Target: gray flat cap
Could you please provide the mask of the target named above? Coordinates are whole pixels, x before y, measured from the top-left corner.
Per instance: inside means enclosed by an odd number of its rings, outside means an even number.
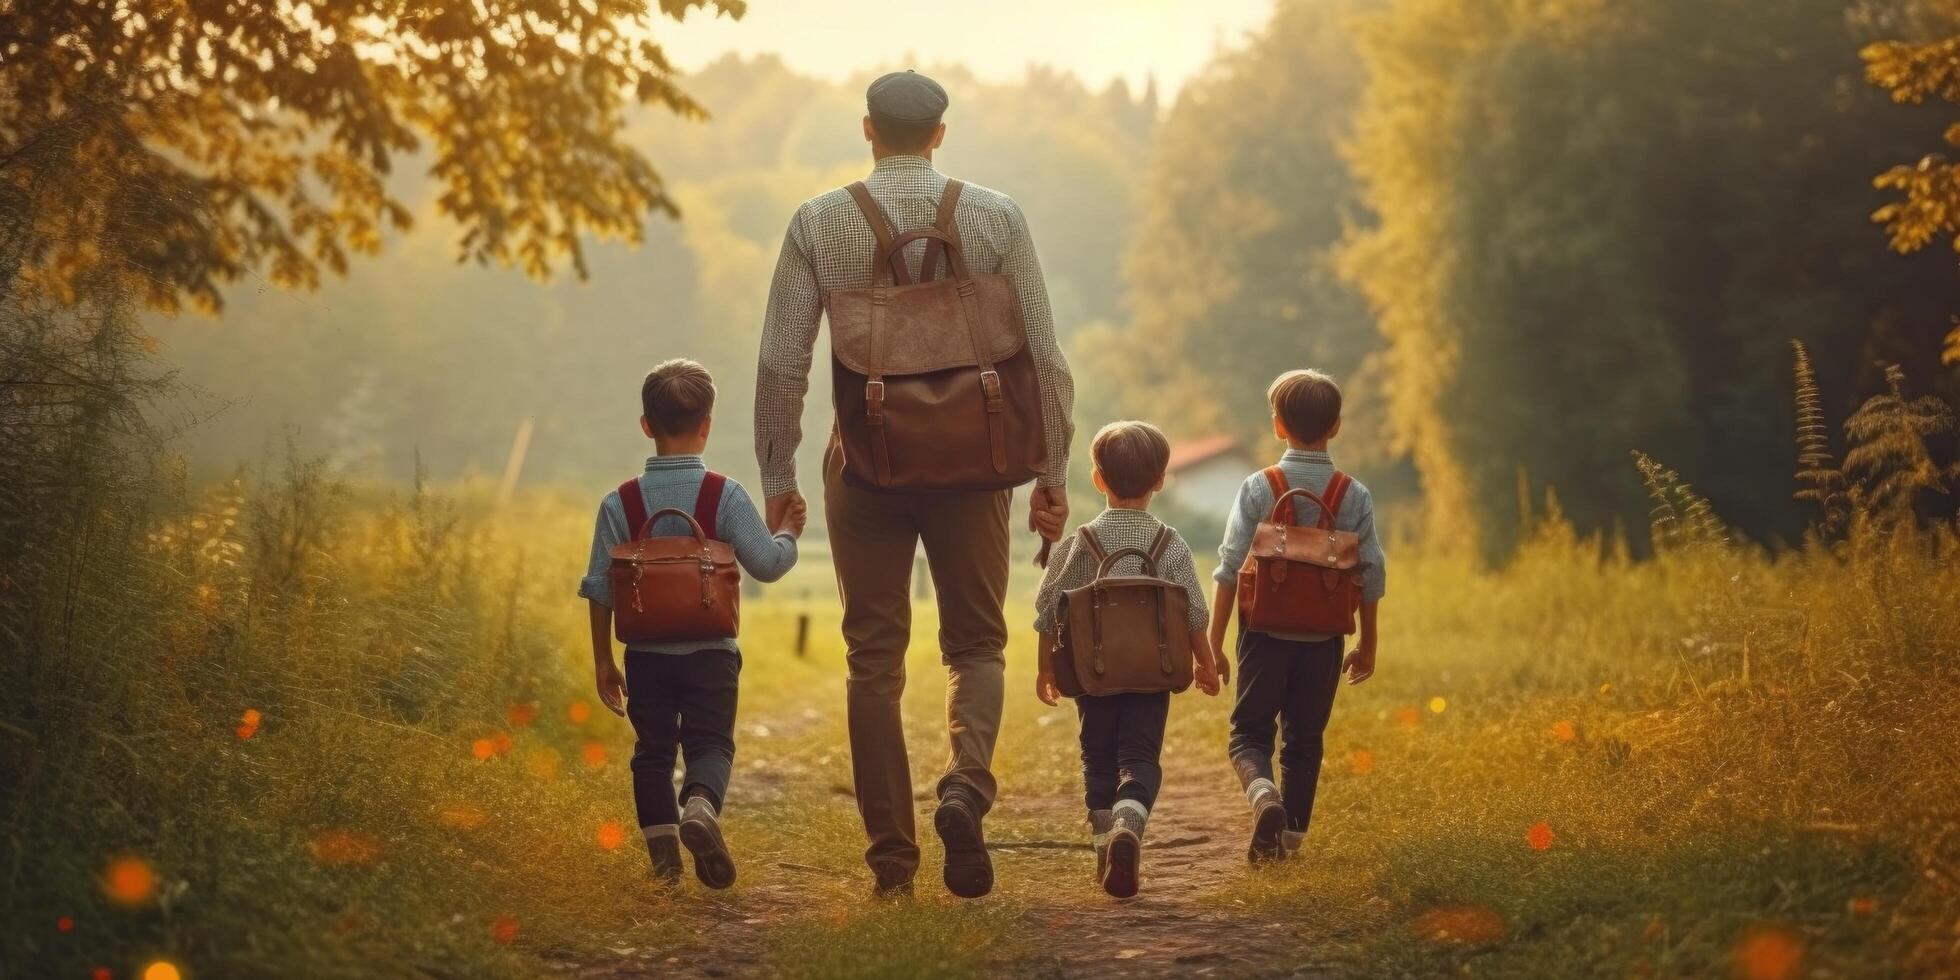
[[[902,123],[937,123],[948,106],[948,95],[939,84],[927,76],[912,70],[887,73],[872,82],[866,93],[867,110],[877,116]]]

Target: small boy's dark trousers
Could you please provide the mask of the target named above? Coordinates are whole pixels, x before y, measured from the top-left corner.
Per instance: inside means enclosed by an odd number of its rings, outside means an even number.
[[[630,764],[638,821],[642,828],[679,823],[679,803],[695,795],[704,796],[719,813],[730,777],[734,752],[733,738],[741,657],[737,651],[705,649],[686,654],[628,651],[624,654],[627,692],[626,712],[638,738]],[[686,764],[680,794],[676,795],[673,779],[677,749]]]
[[[1080,738],[1086,805],[1091,812],[1111,809],[1119,799],[1133,799],[1150,810],[1162,782],[1160,759],[1170,698],[1169,692],[1083,696],[1075,699],[1080,722]]]
[[[1280,773],[1279,785],[1290,831],[1304,832],[1310,823],[1323,756],[1323,736],[1339,684],[1344,643],[1340,636],[1320,641],[1285,640],[1252,630],[1240,634],[1237,653],[1236,698],[1231,717],[1229,755],[1243,787],[1260,778],[1272,780],[1276,730],[1284,739],[1279,751]]]

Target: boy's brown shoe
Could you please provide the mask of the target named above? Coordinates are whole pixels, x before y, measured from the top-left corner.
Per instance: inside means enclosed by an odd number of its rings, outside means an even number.
[[[736,869],[719,829],[717,815],[706,799],[696,796],[687,801],[679,828],[680,839],[693,856],[696,876],[704,885],[716,889],[726,889],[735,882]]]
[[[1113,813],[1113,825],[1109,833],[1101,882],[1106,893],[1115,898],[1126,899],[1136,895],[1140,886],[1141,840],[1147,815],[1140,805],[1130,800],[1120,801]]]
[[[898,900],[912,897],[914,893],[914,882],[913,873],[896,865],[873,865],[874,883],[873,897],[882,900]]]
[[[934,815],[934,825],[945,849],[944,883],[951,893],[961,898],[977,898],[990,893],[994,878],[991,860],[986,848],[978,810],[960,786],[948,787]]]
[[[678,884],[684,871],[677,828],[674,824],[643,828],[652,863],[654,878],[663,884],[670,885]]]

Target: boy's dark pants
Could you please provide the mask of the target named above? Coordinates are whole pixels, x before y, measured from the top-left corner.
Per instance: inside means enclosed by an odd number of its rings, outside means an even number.
[[[1079,720],[1086,807],[1091,811],[1111,809],[1118,799],[1132,799],[1151,809],[1163,778],[1159,762],[1170,698],[1169,692],[1076,697]]]
[[[1284,740],[1279,752],[1281,777],[1278,781],[1290,831],[1305,832],[1310,821],[1323,754],[1323,735],[1340,681],[1344,642],[1340,636],[1321,641],[1284,640],[1251,630],[1240,634],[1237,654],[1236,699],[1231,718],[1229,754],[1243,786],[1259,778],[1272,779],[1276,728]]]
[[[625,710],[638,738],[630,764],[638,820],[641,828],[679,823],[678,802],[695,795],[704,796],[719,813],[732,769],[734,749],[733,735],[741,657],[737,651],[706,649],[687,654],[628,651],[624,656],[628,696]],[[678,799],[672,781],[677,748],[685,762],[684,780]]]

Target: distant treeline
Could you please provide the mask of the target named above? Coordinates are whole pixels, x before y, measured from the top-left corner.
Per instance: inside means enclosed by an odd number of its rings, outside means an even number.
[[[1266,30],[1218,59],[1162,112],[1154,92],[1090,88],[1067,74],[1038,71],[1013,84],[982,83],[956,68],[934,68],[954,93],[943,167],[1016,195],[1029,214],[1080,382],[1079,430],[1122,412],[1155,418],[1180,437],[1229,432],[1264,448],[1262,386],[1281,366],[1322,365],[1347,384],[1350,420],[1338,452],[1389,496],[1421,500],[1428,530],[1501,554],[1524,507],[1552,488],[1579,528],[1642,528],[1648,506],[1628,455],[1637,448],[1677,469],[1739,527],[1765,540],[1793,540],[1805,523],[1792,491],[1790,339],[1809,346],[1826,410],[1837,418],[1885,387],[1884,364],[1902,364],[1909,384],[1953,398],[1960,381],[1938,363],[1940,340],[1960,302],[1960,276],[1940,250],[1896,256],[1870,214],[1893,197],[1873,176],[1924,153],[1943,124],[1939,109],[1897,104],[1863,79],[1858,51],[1871,40],[1939,29],[1938,0],[1284,0]],[[590,282],[538,286],[509,271],[455,264],[453,238],[420,188],[417,231],[313,295],[234,289],[223,319],[156,323],[169,360],[216,399],[245,402],[191,434],[197,461],[213,467],[256,453],[284,425],[352,467],[405,476],[416,458],[438,475],[499,470],[520,417],[538,417],[526,481],[589,482],[612,476],[642,448],[632,425],[634,381],[650,362],[683,354],[706,361],[722,385],[717,463],[745,480],[755,338],[785,221],[798,201],[864,173],[868,160],[857,128],[864,78],[826,83],[766,58],[721,61],[685,81],[709,121],[645,112],[631,140],[658,161],[682,220],[651,222],[644,248],[593,247]],[[821,355],[806,423],[806,473],[828,422]]]
[[[1873,189],[1874,175],[1925,153],[1951,112],[1897,104],[1862,78],[1859,49],[1871,40],[1951,28],[1951,2],[1808,0],[1292,0],[1249,48],[1222,58],[1170,111],[1144,192],[1145,216],[1131,250],[1131,310],[1155,362],[1138,368],[1137,404],[1185,398],[1199,424],[1259,425],[1257,391],[1278,364],[1322,363],[1348,380],[1352,418],[1342,458],[1381,469],[1396,455],[1413,462],[1430,534],[1503,552],[1528,501],[1551,489],[1581,528],[1642,527],[1647,506],[1628,453],[1643,449],[1677,468],[1741,528],[1764,539],[1795,539],[1807,515],[1791,501],[1793,400],[1787,342],[1809,344],[1831,416],[1886,390],[1885,364],[1900,363],[1913,384],[1954,394],[1960,381],[1937,361],[1960,291],[1951,254],[1893,255],[1871,214],[1896,194]]]

